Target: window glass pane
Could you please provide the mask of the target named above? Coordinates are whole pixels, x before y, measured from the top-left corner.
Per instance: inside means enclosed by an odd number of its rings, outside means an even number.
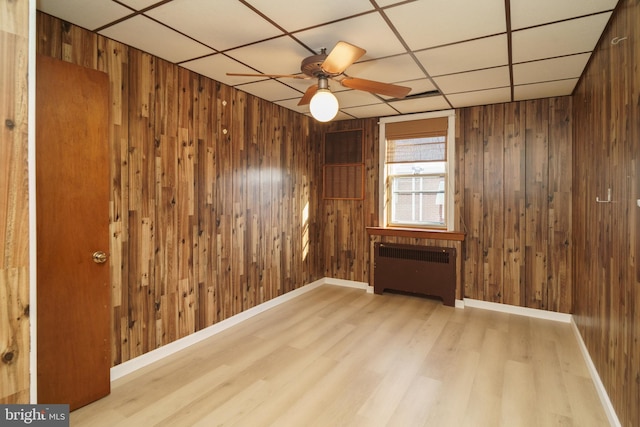
[[[390,176],[391,202],[391,223],[398,225],[445,225],[445,175],[417,175],[415,176]]]

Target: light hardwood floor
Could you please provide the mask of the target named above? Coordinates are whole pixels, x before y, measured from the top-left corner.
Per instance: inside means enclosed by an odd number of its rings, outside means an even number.
[[[473,308],[453,309],[436,300],[396,294],[372,295],[362,290],[330,285],[324,285],[246,321],[177,354],[114,382],[111,395],[70,414],[72,426],[317,426],[514,426],[608,426],[607,420],[570,325]]]

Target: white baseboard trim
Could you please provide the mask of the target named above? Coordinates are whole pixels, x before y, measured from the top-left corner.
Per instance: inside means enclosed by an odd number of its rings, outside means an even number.
[[[334,281],[338,279],[329,279],[323,278],[265,302],[206,328],[175,341],[111,368],[110,373],[110,380],[114,381],[175,353],[219,333],[248,319],[316,288],[326,283],[330,283],[341,284]]]
[[[602,404],[610,424],[613,427],[621,427],[621,424],[602,381],[592,360],[573,317],[570,322],[582,353]]]
[[[565,323],[570,323],[572,319],[571,314],[553,312],[537,309],[516,306],[499,303],[489,302],[479,300],[464,298],[464,306],[472,307],[513,314],[549,320],[557,321]]]
[[[366,282],[361,282],[349,280],[340,279],[332,278],[325,277],[325,278],[318,280],[325,284],[330,284],[337,285],[345,287],[357,288],[358,289],[369,290],[369,288],[374,289]]]

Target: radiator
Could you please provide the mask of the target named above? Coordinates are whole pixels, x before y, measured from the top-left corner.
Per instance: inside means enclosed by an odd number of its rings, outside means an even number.
[[[384,290],[393,290],[438,297],[442,299],[445,305],[455,306],[456,271],[455,266],[456,249],[452,248],[433,247],[380,243],[374,243],[374,292],[381,295]]]

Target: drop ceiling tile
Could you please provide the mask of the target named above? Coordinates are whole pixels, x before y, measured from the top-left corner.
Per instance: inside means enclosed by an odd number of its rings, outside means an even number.
[[[353,119],[353,117],[342,112],[343,111],[338,111],[338,113],[334,119],[333,118],[332,122],[343,120]],[[311,114],[308,115],[311,117]]]
[[[413,95],[432,91],[437,90],[433,82],[429,79],[425,78],[423,79],[415,80],[398,82],[398,84],[404,86],[411,87],[412,89],[408,95]]]
[[[283,32],[241,3],[236,0],[175,0],[148,11],[148,15],[185,34],[196,39],[217,50],[224,50],[283,34]],[[208,19],[201,19],[204,15]]]
[[[265,77],[250,77],[228,76],[225,74],[231,70],[237,73],[256,73],[253,69],[245,66],[223,54],[213,55],[181,63],[180,65],[197,73],[215,80],[222,83],[232,86],[239,84],[244,84],[255,81],[265,80]]]
[[[534,99],[550,97],[570,95],[575,87],[579,79],[575,78],[576,79],[569,79],[565,80],[517,86],[514,87],[514,100],[518,101],[519,100]]]
[[[270,101],[286,100],[302,96],[299,92],[282,84],[275,80],[271,79],[262,81],[250,83],[236,86],[237,89],[254,95],[260,98]]]
[[[511,93],[510,88],[506,87],[507,88],[501,88],[455,94],[447,96],[453,107],[458,108],[481,105],[486,105],[506,102],[510,102],[511,98]]]
[[[406,82],[412,80],[420,79],[426,77],[422,71],[411,57],[412,56],[406,54],[387,58],[357,63],[347,69],[347,74],[352,77],[356,77],[366,79],[388,83]]]
[[[402,37],[412,50],[417,50],[506,32],[504,0],[489,0],[479,1],[457,0],[433,0],[429,1],[417,1],[385,9],[385,12]]]
[[[317,84],[317,79],[313,78],[304,79],[286,78],[281,78],[277,80],[284,84],[289,86],[303,93],[308,89],[308,87],[314,84]],[[330,91],[334,91],[341,86],[340,84],[331,80],[330,79],[329,84]]]
[[[120,0],[120,2],[136,10],[141,10],[146,8],[154,4],[158,3],[158,0]]]
[[[586,52],[593,50],[612,13],[607,12],[582,18],[512,32],[513,59],[514,63]]]
[[[367,92],[356,90],[345,90],[347,91],[333,92],[338,100],[340,108],[346,108],[359,106],[376,104],[381,102],[379,98]]]
[[[562,57],[544,60],[515,64],[513,68],[514,84],[516,85],[557,80],[580,77],[589,59],[590,55],[589,53]]]
[[[94,30],[123,17],[130,15],[132,11],[114,2],[89,2],[85,0],[37,0],[37,9],[46,13],[90,30]]]
[[[462,92],[477,91],[486,89],[490,89],[509,86],[510,82],[509,70],[507,66],[449,75],[433,78],[436,84],[444,94],[448,94]]]
[[[348,114],[356,118],[360,118],[381,117],[395,115],[400,114],[388,105],[383,103],[369,105],[356,107],[344,108],[343,111]]]
[[[582,16],[615,9],[618,0],[538,0],[534,1],[528,0],[511,0],[510,5],[512,26],[512,30],[558,21],[569,19],[578,16]]]
[[[296,104],[298,104],[300,98],[298,97],[296,98],[283,100],[279,101],[275,101],[275,103],[281,106],[286,108],[300,113],[310,115],[309,105],[308,104],[300,106]]]
[[[301,72],[300,67],[301,61],[310,54],[307,50],[294,40],[287,36],[282,36],[274,39],[232,50],[225,52],[229,56],[255,68],[259,72],[269,74],[296,74]],[[229,72],[236,72],[233,70],[226,70]]]
[[[500,35],[442,47],[420,51],[415,54],[417,58],[431,76],[435,76],[504,65],[508,65],[508,47],[506,34]]]
[[[376,0],[377,5],[383,8],[386,7],[396,4],[405,2],[405,0]]]
[[[103,35],[172,62],[176,63],[196,57],[207,55],[213,53],[211,49],[147,18],[143,16],[138,15],[106,28],[99,33]],[[156,43],[160,39],[163,43]]]
[[[328,54],[339,41],[344,41],[362,48],[367,51],[360,61],[388,56],[406,52],[406,50],[381,16],[377,13],[371,13],[362,16],[341,21],[296,33],[295,37],[310,48],[319,53],[322,48],[326,48]]]
[[[350,16],[373,10],[372,6],[369,0],[351,0],[347,1],[341,0],[306,1],[276,0],[249,0],[248,2],[260,12],[269,18],[289,32],[293,32],[302,29],[323,24]]]
[[[430,97],[407,99],[398,101],[394,101],[389,104],[396,109],[402,114],[408,114],[429,111],[437,111],[452,108],[443,96],[434,96]]]
[[[226,76],[227,72],[300,74],[300,61],[324,48],[330,51],[338,41],[343,40],[366,49],[368,53],[346,70],[346,75],[411,87],[410,95],[402,100],[344,88],[338,81],[330,81],[330,87],[339,99],[343,110],[336,120],[357,117],[383,113],[394,107],[382,107],[386,103],[397,105],[397,111],[408,113],[452,108],[447,99],[458,106],[487,104],[508,101],[512,90],[523,99],[569,94],[618,2],[614,0],[510,0],[514,83],[510,81],[507,64],[505,0],[375,0],[297,0],[90,0],[37,0],[38,10],[88,29],[103,28],[100,34],[180,65],[195,72],[306,114],[309,106],[297,106],[300,97],[315,80]],[[425,96],[437,87],[445,96]],[[283,34],[283,29],[294,33],[290,36]],[[134,15],[134,11],[143,11],[145,15]],[[512,83],[517,85],[514,90],[507,87]]]

